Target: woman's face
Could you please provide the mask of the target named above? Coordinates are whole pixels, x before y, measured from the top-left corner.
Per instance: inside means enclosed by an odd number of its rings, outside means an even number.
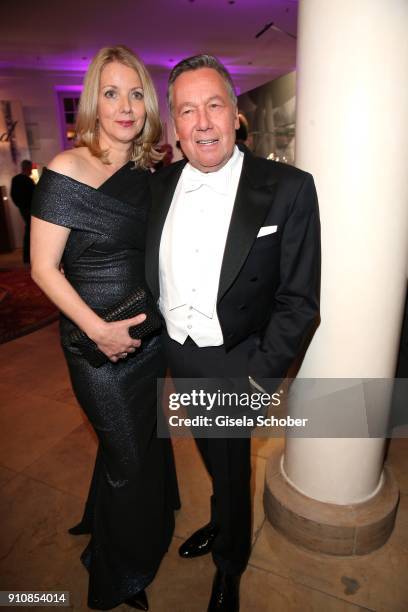
[[[99,123],[99,143],[102,149],[114,143],[130,144],[142,130],[145,122],[146,114],[143,87],[138,73],[133,69],[118,62],[114,61],[106,65],[101,72],[97,112]]]

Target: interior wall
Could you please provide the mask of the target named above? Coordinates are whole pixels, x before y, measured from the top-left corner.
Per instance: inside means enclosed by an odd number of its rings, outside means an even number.
[[[27,129],[32,132],[34,139],[34,146],[30,146],[31,158],[33,162],[42,166],[46,165],[61,149],[60,131],[57,100],[56,87],[77,86],[81,84],[82,79],[79,75],[26,71],[17,71],[13,73],[3,74],[0,78],[0,99],[15,99],[20,101],[23,107],[23,114]]]
[[[245,115],[249,122],[250,140],[249,145],[256,154],[263,157],[273,156],[276,160],[294,163],[296,87],[296,72],[291,72],[243,94],[238,97],[238,107]]]
[[[20,216],[10,197],[10,186],[12,177],[20,172],[20,164],[21,160],[28,157],[42,168],[61,150],[61,142],[56,87],[65,87],[81,84],[81,78],[77,75],[17,70],[8,72],[4,71],[0,77],[0,100],[14,100],[21,104],[22,116],[18,117],[20,131],[25,125],[25,130],[30,139],[28,149],[19,145],[15,161],[8,154],[9,162],[1,171],[1,183],[5,188],[8,199],[5,203],[6,213],[13,248],[22,247],[23,231],[24,227]],[[2,154],[7,155],[10,143],[2,142]]]

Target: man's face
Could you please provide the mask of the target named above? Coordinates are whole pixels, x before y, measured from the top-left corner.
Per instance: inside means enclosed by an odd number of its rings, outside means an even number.
[[[203,172],[215,172],[225,165],[232,155],[235,143],[235,131],[239,126],[238,112],[229,95],[226,84],[218,72],[211,68],[201,68],[182,73],[174,82],[172,96],[172,111],[176,134],[182,149],[192,166]]]

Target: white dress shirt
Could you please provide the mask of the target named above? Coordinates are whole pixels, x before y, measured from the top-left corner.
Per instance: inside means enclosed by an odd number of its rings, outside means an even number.
[[[243,153],[235,146],[232,156],[225,166],[215,172],[203,173],[187,163],[182,172],[176,188],[163,230],[160,247],[159,264],[160,294],[159,307],[165,319],[169,336],[182,345],[189,335],[199,347],[223,345],[223,337],[216,309],[216,304],[222,261],[230,222],[243,162]]]

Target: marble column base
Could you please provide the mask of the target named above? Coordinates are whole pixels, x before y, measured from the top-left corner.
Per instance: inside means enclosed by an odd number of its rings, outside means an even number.
[[[363,503],[346,506],[320,502],[304,495],[291,486],[280,470],[281,452],[277,451],[268,459],[266,470],[264,500],[266,517],[274,528],[295,544],[316,552],[333,555],[350,556],[367,554],[381,547],[388,539],[393,529],[399,498],[398,486],[389,468],[385,467],[382,487],[374,497]]]

